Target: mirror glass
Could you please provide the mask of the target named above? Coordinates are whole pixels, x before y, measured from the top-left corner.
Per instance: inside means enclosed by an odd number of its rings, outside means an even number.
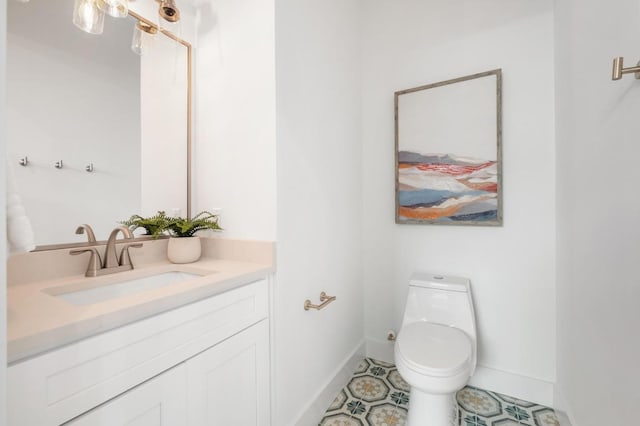
[[[133,214],[151,215],[160,210],[183,216],[187,214],[188,58],[187,47],[158,32],[142,56],[135,55],[130,48],[136,19],[132,17],[117,19],[106,16],[103,35],[90,35],[76,28],[72,22],[73,1],[32,0],[27,3],[8,1],[7,61],[8,163],[10,179],[14,182],[32,224],[37,246],[87,241],[86,236],[73,234],[77,226],[86,222],[92,226],[98,239],[105,239],[113,228]]]

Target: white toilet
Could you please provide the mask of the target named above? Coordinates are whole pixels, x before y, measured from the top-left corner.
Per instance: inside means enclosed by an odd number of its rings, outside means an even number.
[[[469,280],[465,278],[435,275],[426,273],[414,273],[411,277],[402,326],[397,338],[394,349],[396,365],[400,374],[411,387],[407,426],[449,426],[455,418],[455,393],[466,385],[475,370],[477,349],[475,318]]]

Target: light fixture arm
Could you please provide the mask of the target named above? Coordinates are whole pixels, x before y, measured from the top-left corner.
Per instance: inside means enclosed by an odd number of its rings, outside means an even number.
[[[613,59],[613,63],[612,80],[619,80],[622,78],[623,74],[634,73],[636,79],[640,79],[640,60],[637,65],[638,66],[632,67],[624,68],[623,61],[624,61],[624,57],[618,57]]]
[[[136,27],[142,31],[143,31],[148,34],[153,35],[157,34],[157,28],[142,21],[138,21],[136,25]]]

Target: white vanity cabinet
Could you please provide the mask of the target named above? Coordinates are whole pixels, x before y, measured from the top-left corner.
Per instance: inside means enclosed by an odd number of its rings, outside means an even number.
[[[255,426],[270,425],[268,287],[267,280],[260,280],[176,309],[88,338],[76,343],[12,365],[8,368],[8,426],[45,426],[66,424],[76,426],[106,425],[111,426],[128,425],[143,426],[162,425],[189,426],[219,425]]]
[[[184,365],[180,365],[130,390],[65,424],[71,426],[144,426],[185,425],[186,406],[185,379],[186,378]]]
[[[269,365],[268,350],[268,321],[265,320],[219,344],[186,362],[188,392],[187,397],[188,422],[185,424],[192,426],[229,425],[247,425],[266,426],[270,424],[269,417]]]

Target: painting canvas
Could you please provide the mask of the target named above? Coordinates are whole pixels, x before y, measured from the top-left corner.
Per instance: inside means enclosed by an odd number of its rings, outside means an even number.
[[[396,223],[407,223],[457,225],[475,225],[502,226],[501,120],[501,69],[395,92],[396,131]]]

